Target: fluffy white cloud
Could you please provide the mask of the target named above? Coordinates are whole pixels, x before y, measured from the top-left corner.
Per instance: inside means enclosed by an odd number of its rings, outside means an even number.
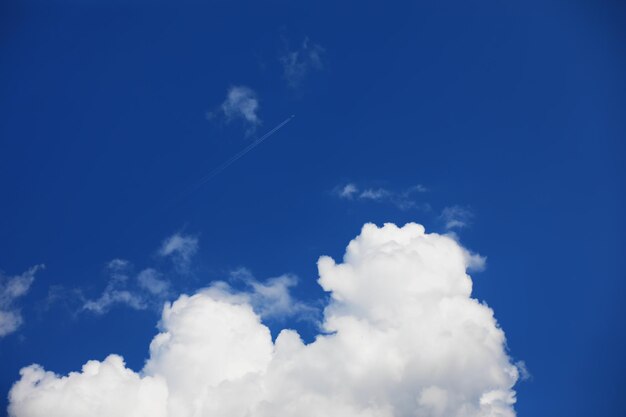
[[[0,272],[0,338],[15,331],[20,327],[23,322],[22,316],[19,310],[15,305],[16,300],[26,294],[29,290],[34,280],[36,272],[44,268],[44,265],[37,265],[30,268],[20,275],[9,277],[5,277]]]
[[[247,298],[214,286],[190,296],[184,295],[164,308],[158,335],[152,340],[148,362],[139,373],[125,367],[121,358],[112,354],[102,362],[89,361],[80,372],[58,377],[35,364],[21,370],[21,378],[10,391],[10,417],[203,417],[224,416],[285,417],[289,416],[384,417],[507,417],[514,416],[515,386],[519,372],[506,353],[504,332],[498,326],[491,308],[471,297],[472,281],[467,272],[473,256],[451,237],[425,233],[423,226],[412,223],[400,228],[390,223],[380,228],[368,223],[348,246],[342,263],[325,256],[318,259],[319,283],[331,296],[324,313],[323,331],[312,343],[304,344],[295,330],[283,330],[274,341]]]
[[[83,365],[81,372],[73,372],[65,377],[60,377],[36,365],[22,369],[20,382],[14,386],[10,394],[12,403],[9,407],[9,415],[27,416],[72,417],[112,417],[135,416],[166,417],[168,389],[164,380],[160,377],[141,376],[126,368],[122,358],[116,355],[111,355],[102,362],[90,361]]]
[[[220,108],[226,118],[227,121],[238,119],[242,120],[247,124],[250,131],[254,130],[261,122],[261,121],[258,115],[259,101],[256,93],[248,87],[244,86],[233,86],[228,90],[226,100],[222,103]]]

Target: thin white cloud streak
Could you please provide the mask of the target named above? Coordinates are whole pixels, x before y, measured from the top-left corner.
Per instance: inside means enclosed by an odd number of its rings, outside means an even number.
[[[427,192],[427,188],[420,184],[403,189],[399,191],[381,187],[374,188],[370,187],[363,188],[354,183],[348,183],[335,187],[333,192],[339,199],[365,202],[388,203],[402,210],[416,209],[423,210],[430,210],[430,204],[420,201],[415,197],[419,194]]]
[[[324,68],[322,57],[325,51],[323,47],[318,44],[311,42],[307,36],[298,49],[288,51],[283,55],[279,59],[283,67],[283,76],[291,88],[298,88],[311,71],[318,71]]]
[[[491,308],[471,297],[472,281],[467,271],[472,255],[450,236],[426,233],[421,225],[409,224],[401,228],[388,224],[380,228],[368,223],[348,246],[341,263],[323,255],[318,262],[319,284],[331,296],[324,312],[323,333],[306,345],[295,330],[282,330],[275,341],[246,297],[212,287],[190,296],[184,295],[164,308],[158,335],[152,340],[148,361],[141,372],[132,372],[116,354],[84,365],[82,371],[59,377],[35,364],[21,370],[21,377],[8,394],[10,417],[202,417],[217,416],[240,417],[316,417],[322,415],[334,417],[513,417],[518,369],[507,355],[504,331],[497,324]]]
[[[46,268],[43,264],[33,266],[23,273],[12,277],[6,277],[0,273],[0,338],[16,331],[23,323],[23,318],[19,309],[16,305],[17,300],[27,294],[35,278],[35,274],[40,270]]]

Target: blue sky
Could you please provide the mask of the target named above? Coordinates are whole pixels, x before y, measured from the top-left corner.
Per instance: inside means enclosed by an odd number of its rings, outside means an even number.
[[[421,223],[428,232],[454,233],[463,245],[487,258],[485,271],[473,272],[474,297],[489,304],[506,335],[509,356],[525,362],[532,378],[516,383],[518,416],[614,416],[626,413],[624,401],[626,361],[624,257],[626,61],[625,10],[619,2],[563,1],[472,1],[383,3],[192,1],[9,0],[0,5],[3,92],[0,96],[0,266],[5,282],[42,263],[26,293],[0,302],[1,309],[19,313],[23,321],[16,330],[0,338],[0,409],[7,406],[6,395],[22,367],[36,362],[61,375],[77,369],[87,361],[118,352],[132,369],[141,370],[159,318],[160,303],[230,277],[234,287],[250,285],[231,276],[238,270],[258,284],[287,273],[299,278],[291,293],[306,311],[266,320],[274,335],[285,326],[297,329],[306,341],[318,334],[313,319],[328,298],[317,283],[317,258],[326,254],[338,260],[365,222]],[[127,260],[131,277],[149,268],[170,287],[137,305],[118,301],[100,315],[84,308],[85,300],[98,300],[115,275],[107,265],[114,259]],[[294,113],[295,118],[252,151],[190,194],[185,192],[216,167]],[[167,238],[184,237],[188,245],[166,254]],[[118,285],[131,295],[150,289],[126,282]]]

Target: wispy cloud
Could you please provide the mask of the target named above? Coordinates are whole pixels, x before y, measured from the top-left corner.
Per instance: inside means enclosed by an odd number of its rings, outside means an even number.
[[[137,310],[142,310],[147,308],[147,303],[143,296],[129,288],[130,272],[130,264],[127,260],[115,259],[106,264],[109,274],[109,280],[102,294],[97,299],[88,299],[84,301],[82,309],[98,314],[105,314],[115,305],[124,305]]]
[[[210,120],[222,116],[227,123],[237,120],[242,121],[246,129],[246,134],[252,134],[262,122],[258,115],[259,107],[259,100],[255,91],[248,87],[239,85],[241,86],[233,86],[229,88],[225,99],[217,110],[208,112],[206,117]]]
[[[532,375],[528,369],[526,364],[524,360],[520,360],[516,362],[515,363],[516,368],[517,367],[519,374],[521,380],[524,381],[530,380],[532,379]]]
[[[106,285],[100,294],[94,298],[86,297],[83,289],[69,289],[59,286],[50,287],[46,308],[60,303],[75,313],[88,312],[97,315],[104,315],[114,308],[123,307],[135,310],[160,310],[165,302],[180,294],[180,286],[167,276],[184,276],[191,265],[192,257],[198,250],[198,238],[192,236],[176,233],[163,241],[157,252],[159,256],[172,259],[172,268],[167,272],[152,267],[144,268],[137,273],[130,261],[119,258],[107,262],[105,268],[107,279]],[[322,311],[312,304],[298,300],[292,296],[292,290],[298,285],[298,278],[292,274],[286,274],[259,281],[246,267],[239,267],[228,272],[223,280],[212,281],[206,290],[242,303],[250,304],[256,313],[265,319],[282,321],[286,319],[303,320],[317,323]]]
[[[335,189],[336,193],[340,198],[352,200],[356,195],[358,195],[358,191],[359,191],[355,184],[349,183]]]
[[[473,217],[473,213],[468,209],[464,207],[456,205],[443,208],[440,218],[444,223],[444,225],[447,230],[451,230],[464,228],[470,225]]]
[[[125,259],[117,258],[106,263],[105,271],[107,278],[106,285],[98,297],[91,297],[87,296],[84,288],[66,288],[62,286],[50,286],[45,308],[49,309],[55,304],[61,304],[75,313],[90,312],[99,315],[107,314],[114,307],[124,307],[136,310],[144,310],[148,309],[159,310],[167,299],[175,295],[173,283],[168,276],[187,276],[190,272],[190,263],[199,246],[197,237],[179,233],[175,233],[162,241],[157,251],[158,257],[165,258],[171,261],[170,266],[142,268],[138,273],[131,262]]]
[[[136,275],[132,273],[132,265],[126,260],[123,269],[111,267],[113,261],[108,264],[109,278],[106,287],[98,298],[88,300],[81,291],[74,291],[62,293],[57,292],[57,296],[78,296],[82,301],[82,310],[91,312],[98,315],[106,314],[115,306],[124,306],[136,310],[144,310],[150,308],[159,309],[170,294],[171,283],[163,277],[162,273],[152,268],[143,269]]]
[[[137,279],[138,284],[142,289],[146,290],[153,295],[158,296],[164,296],[168,294],[170,286],[170,282],[163,278],[160,272],[152,268],[147,268],[142,271],[138,274]]]
[[[296,89],[303,81],[311,71],[318,71],[324,68],[322,57],[325,51],[323,47],[318,44],[311,42],[309,38],[305,37],[299,48],[293,50],[289,50],[279,58],[283,68],[283,75],[289,86]]]
[[[297,276],[290,274],[285,274],[278,277],[270,278],[265,281],[258,281],[246,267],[240,267],[230,272],[230,278],[231,282],[240,282],[244,284],[244,288],[238,293],[244,295],[260,316],[264,318],[276,319],[280,318],[283,319],[293,317],[301,319],[311,319],[317,316],[319,312],[315,307],[295,299],[291,296],[291,289],[297,285],[298,281]]]
[[[198,249],[198,238],[190,235],[184,235],[180,233],[176,233],[163,241],[158,253],[161,257],[167,257],[171,258],[176,268],[181,272],[188,272],[191,259]]]
[[[44,269],[45,265],[35,265],[20,275],[10,277],[6,277],[0,273],[0,337],[14,332],[20,327],[23,322],[23,318],[18,307],[16,305],[16,300],[27,294],[35,278],[37,271]]]
[[[333,193],[340,199],[365,202],[366,201],[391,204],[402,210],[416,209],[425,210],[429,210],[430,206],[416,197],[420,194],[427,192],[427,188],[420,184],[403,189],[397,190],[381,187],[361,187],[354,183],[349,182],[338,186],[334,188]]]

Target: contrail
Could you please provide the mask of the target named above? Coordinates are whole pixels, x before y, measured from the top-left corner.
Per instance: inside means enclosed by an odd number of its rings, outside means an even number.
[[[199,181],[180,196],[182,198],[194,192],[207,182],[222,172],[246,154],[252,150],[279,130],[293,119],[296,115],[292,115],[286,119],[275,127],[234,155],[199,180]]]

